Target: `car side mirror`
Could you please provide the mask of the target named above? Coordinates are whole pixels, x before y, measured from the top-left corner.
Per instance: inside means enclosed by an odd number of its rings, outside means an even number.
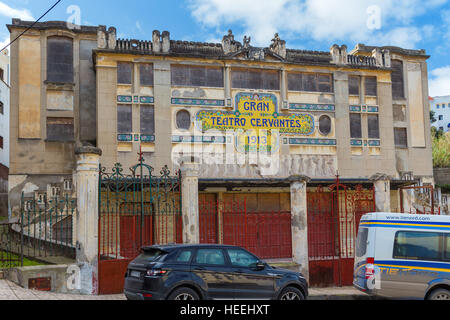
[[[258,271],[261,271],[265,269],[266,268],[266,264],[265,263],[260,261],[261,262],[257,262],[255,265],[255,269]]]

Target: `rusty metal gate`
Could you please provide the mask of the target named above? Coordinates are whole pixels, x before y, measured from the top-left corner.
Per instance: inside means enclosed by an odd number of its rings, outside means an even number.
[[[321,186],[309,189],[307,194],[308,216],[308,244],[309,256],[310,284],[317,287],[336,286],[348,286],[352,284],[355,244],[360,219],[364,214],[375,211],[374,188],[365,189],[360,185],[353,186],[341,184],[338,177],[335,183],[325,188]]]
[[[99,294],[106,294],[123,293],[124,275],[129,262],[138,256],[142,247],[157,244],[182,243],[181,190],[181,173],[179,172],[172,176],[167,166],[160,171],[159,175],[155,175],[152,167],[144,163],[145,161],[141,152],[138,164],[130,168],[130,174],[124,174],[122,164],[116,164],[111,173],[107,173],[105,168],[100,167],[99,184],[99,244]]]
[[[251,211],[248,207],[247,198],[237,199],[232,198],[220,201],[216,200],[215,195],[201,195],[199,202],[200,238],[201,243],[222,243],[228,245],[233,245],[245,248],[259,257],[263,259],[279,259],[292,258],[292,245],[291,212],[279,210],[264,210]]]

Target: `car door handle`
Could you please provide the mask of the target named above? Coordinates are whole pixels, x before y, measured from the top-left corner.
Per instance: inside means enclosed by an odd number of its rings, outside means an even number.
[[[195,267],[194,270],[197,271],[202,271],[207,270],[205,268],[201,267]]]

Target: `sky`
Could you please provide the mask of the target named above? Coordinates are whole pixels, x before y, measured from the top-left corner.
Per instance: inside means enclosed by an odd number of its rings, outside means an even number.
[[[237,39],[241,41],[245,35],[250,36],[252,46],[268,47],[275,33],[278,33],[281,39],[286,40],[288,48],[309,50],[328,51],[333,44],[346,44],[350,50],[358,43],[369,45],[392,45],[410,49],[424,49],[431,57],[428,61],[430,96],[450,95],[450,0],[259,0],[128,0],[124,2],[115,0],[63,0],[41,21],[60,20],[85,25],[103,25],[116,27],[119,38],[151,40],[152,30],[170,31],[172,40],[211,42],[219,43],[230,28]],[[57,0],[0,0],[0,48],[9,42],[9,33],[5,25],[11,22],[13,17],[31,21],[37,19],[54,4]]]

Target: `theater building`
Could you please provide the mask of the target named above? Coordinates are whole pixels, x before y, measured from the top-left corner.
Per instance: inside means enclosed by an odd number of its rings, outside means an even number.
[[[100,164],[98,214],[99,228],[94,236],[98,237],[100,293],[113,292],[102,281],[102,270],[120,268],[134,255],[128,251],[141,244],[181,242],[224,243],[246,247],[262,258],[297,268],[308,275],[312,285],[351,285],[355,238],[360,215],[373,211],[431,212],[433,178],[428,91],[427,55],[424,50],[409,50],[396,47],[373,47],[359,44],[352,50],[334,44],[328,52],[289,49],[277,34],[265,48],[252,46],[250,37],[238,42],[230,30],[220,44],[171,40],[169,32],[154,31],[146,40],[116,39],[116,28],[82,26],[70,29],[64,22],[45,22],[36,24],[11,47],[11,161],[9,182],[11,214],[19,214],[23,199],[63,196],[77,197],[77,169],[83,149],[91,150],[92,160],[96,155]],[[32,23],[15,19],[8,27],[13,39]]]

